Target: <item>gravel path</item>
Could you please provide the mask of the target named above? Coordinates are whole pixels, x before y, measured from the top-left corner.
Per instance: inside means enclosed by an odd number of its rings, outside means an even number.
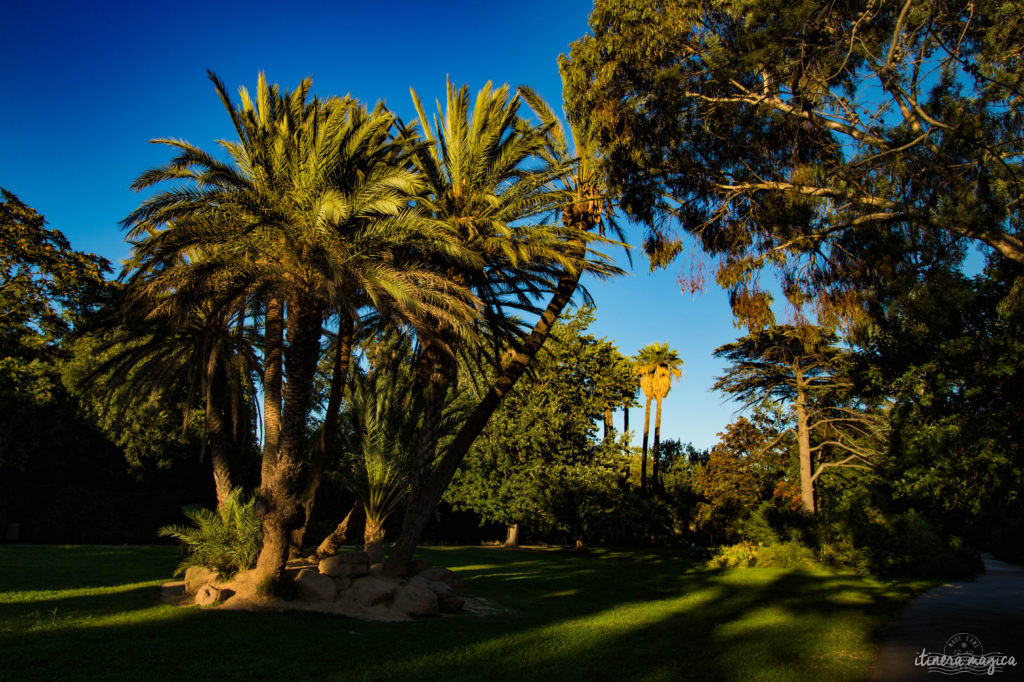
[[[891,626],[882,643],[872,671],[872,679],[880,681],[901,680],[947,680],[958,670],[955,679],[966,680],[990,677],[988,668],[968,670],[947,667],[944,671],[935,670],[931,672],[921,657],[923,651],[940,655],[964,652],[991,655],[997,652],[1016,659],[1016,666],[1005,665],[994,671],[993,678],[1001,680],[1024,680],[1024,567],[996,560],[987,555],[983,557],[986,572],[974,580],[950,583],[930,590],[903,609]],[[962,657],[960,666],[967,663]]]

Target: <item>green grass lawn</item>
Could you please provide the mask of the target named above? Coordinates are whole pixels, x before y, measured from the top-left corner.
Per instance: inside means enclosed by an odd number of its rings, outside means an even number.
[[[159,586],[171,573],[179,558],[171,547],[0,546],[0,679],[242,679],[453,680],[678,679],[865,679],[871,667],[877,639],[896,609],[930,584],[827,573],[756,568],[708,571],[670,550],[595,550],[583,555],[557,550],[505,550],[485,548],[430,548],[419,553],[427,562],[461,571],[470,594],[493,601],[504,612],[485,616],[464,614],[404,623],[373,623],[308,612],[250,613],[172,607],[159,602]]]

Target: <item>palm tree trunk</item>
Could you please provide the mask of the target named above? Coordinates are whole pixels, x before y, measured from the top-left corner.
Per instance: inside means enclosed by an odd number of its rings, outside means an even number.
[[[376,517],[372,518],[368,516],[365,523],[363,537],[364,547],[368,547],[372,545],[380,545],[383,539],[383,520]]]
[[[647,453],[648,449],[649,423],[650,419],[650,411],[651,397],[646,399],[642,448],[640,487],[641,491],[646,490]]]
[[[605,409],[604,414],[604,424],[603,437],[605,441],[611,436],[614,429],[612,419],[612,409]]]
[[[623,409],[623,432],[628,435],[629,432],[629,406],[624,404]]]
[[[328,459],[334,452],[338,429],[338,418],[350,363],[352,340],[354,332],[354,321],[346,312],[340,311],[334,362],[326,411],[318,445],[313,457],[302,496],[305,518],[302,524],[292,532],[290,540],[290,555],[294,557],[300,554],[303,540],[315,501],[316,495],[324,473]]]
[[[205,417],[210,440],[211,460],[217,500],[217,507],[220,509],[230,494],[232,487],[230,478],[229,449],[229,443],[222,413],[222,396],[220,391],[215,390],[215,386],[211,386],[206,392]],[[208,380],[212,382],[218,381],[215,377]]]
[[[656,491],[659,489],[659,461],[660,439],[660,426],[662,414],[662,396],[656,397],[656,416],[652,457],[652,489]]]
[[[493,384],[467,419],[430,476],[411,490],[403,521],[402,530],[387,561],[387,573],[394,575],[404,574],[423,533],[439,502],[465,455],[507,393],[513,388],[545,341],[566,304],[571,300],[580,278],[580,273],[562,275],[551,300],[522,346],[498,375]]]
[[[357,499],[348,513],[340,524],[321,543],[314,554],[314,558],[321,560],[335,554],[338,548],[346,541],[348,534],[356,528],[362,522],[363,512],[361,502]]]
[[[303,444],[307,417],[312,401],[314,375],[319,358],[322,314],[320,307],[311,301],[295,298],[288,301],[287,331],[289,344],[286,357],[285,376],[277,461],[269,476],[262,481],[259,495],[264,511],[262,518],[264,537],[256,568],[258,588],[262,594],[270,594],[287,560],[290,533],[305,521],[305,511],[299,499],[301,474],[303,470]]]
[[[264,336],[264,375],[263,379],[264,395],[264,444],[261,471],[261,480],[268,480],[277,462],[278,444],[281,422],[281,405],[283,342],[283,304],[279,298],[271,297],[267,302]]]
[[[442,354],[434,345],[427,342],[417,362],[416,386],[424,397],[423,410],[423,421],[420,429],[418,449],[410,487],[416,490],[429,476],[431,465],[435,459],[441,419],[443,414],[444,400],[451,374],[451,368],[446,368]]]

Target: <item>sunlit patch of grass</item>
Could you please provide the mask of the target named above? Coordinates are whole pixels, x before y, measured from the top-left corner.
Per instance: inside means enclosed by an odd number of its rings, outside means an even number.
[[[672,550],[592,550],[582,553],[553,549],[427,548],[419,553],[428,563],[456,568],[465,577],[469,593],[496,605],[492,615],[463,615],[404,623],[372,623],[313,613],[247,613],[172,607],[159,602],[159,586],[178,562],[173,547],[112,548],[0,546],[0,676],[15,679],[101,679],[143,676],[148,680],[193,678],[475,680],[482,676],[497,679],[862,679],[868,675],[878,634],[896,608],[929,584],[830,573],[773,569],[704,570]]]

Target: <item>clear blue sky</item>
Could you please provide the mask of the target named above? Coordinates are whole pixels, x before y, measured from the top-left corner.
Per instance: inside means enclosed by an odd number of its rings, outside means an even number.
[[[561,101],[556,59],[585,30],[591,2],[584,0],[526,1],[515,3],[465,2],[192,2],[60,2],[6,0],[0,28],[0,74],[6,95],[0,110],[0,185],[13,192],[69,237],[74,248],[97,253],[117,262],[128,254],[118,223],[141,198],[127,188],[139,172],[168,160],[168,149],[146,143],[154,137],[178,137],[212,150],[216,139],[232,135],[230,124],[204,72],[211,67],[233,90],[243,84],[253,89],[259,70],[284,88],[293,88],[303,76],[313,75],[315,91],[321,95],[350,94],[371,104],[380,98],[406,119],[414,118],[407,89],[414,87],[427,104],[442,95],[446,76],[475,90],[486,82],[532,85],[555,107]],[[686,362],[686,375],[664,403],[663,436],[710,447],[717,432],[733,418],[734,407],[709,389],[722,366],[710,356],[714,348],[737,337],[725,294],[711,282],[709,292],[695,297],[681,293],[675,278],[690,267],[689,253],[666,271],[649,275],[643,254],[634,255],[633,275],[589,286],[598,306],[594,333],[612,339],[628,355],[649,342],[668,342]],[[644,411],[633,409],[630,426],[639,431]],[[630,242],[640,244],[640,229],[631,229]]]

